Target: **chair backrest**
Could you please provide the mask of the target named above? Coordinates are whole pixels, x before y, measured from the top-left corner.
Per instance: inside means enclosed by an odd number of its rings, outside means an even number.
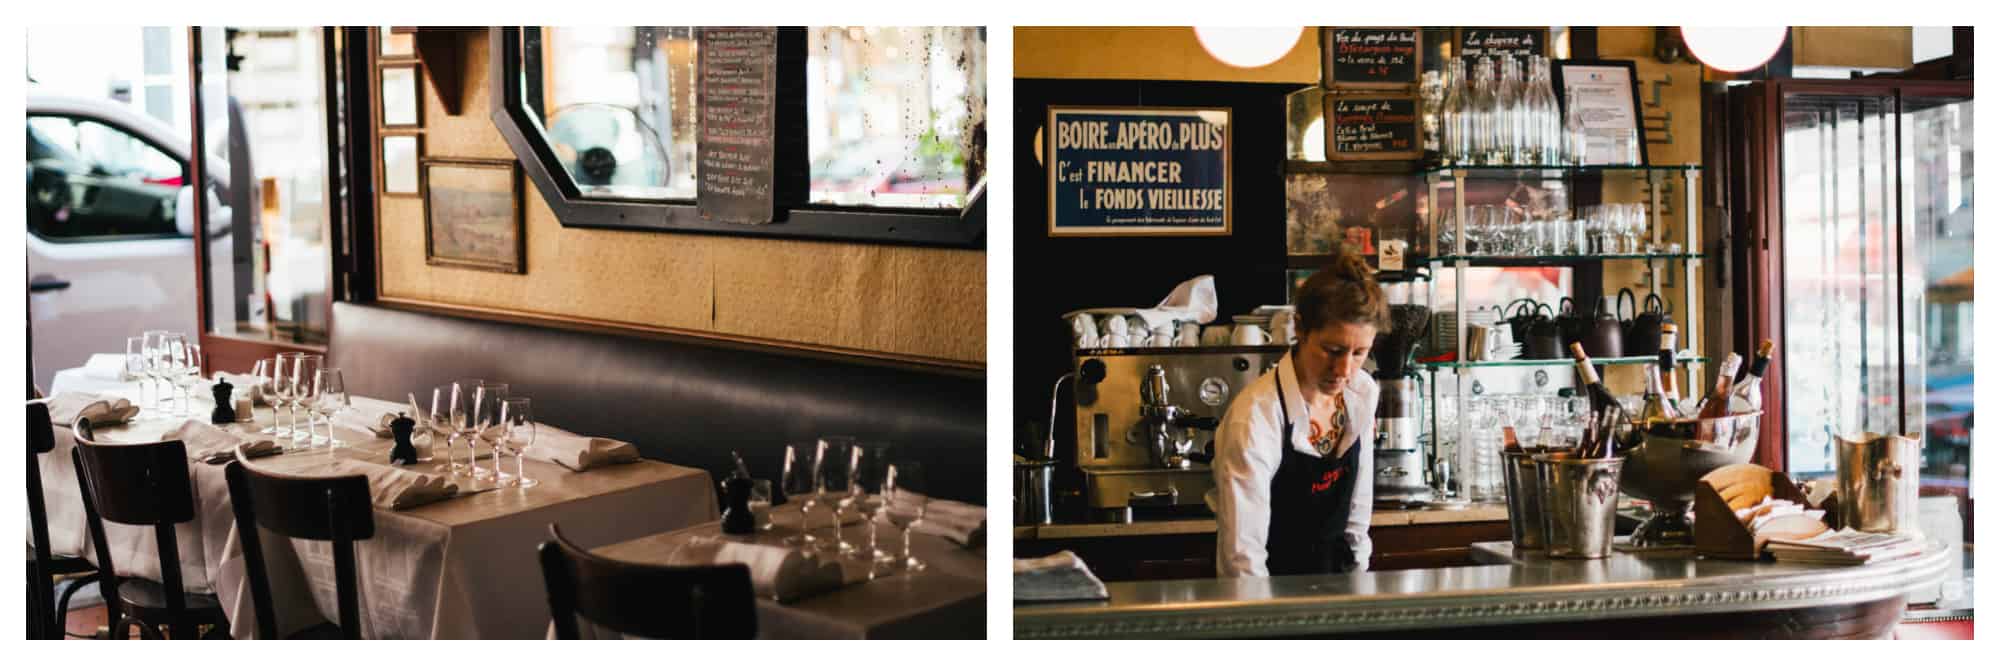
[[[96,441],[88,418],[77,418],[72,427],[76,446],[71,451],[84,505],[88,531],[97,554],[99,570],[105,572],[99,583],[112,618],[125,613],[119,601],[117,568],[102,524],[106,520],[127,525],[152,526],[155,534],[163,587],[167,595],[167,610],[176,620],[174,636],[190,635],[180,623],[185,617],[186,604],[175,525],[193,520],[194,504],[184,442],[175,440],[129,444],[103,444]]]
[[[29,590],[30,600],[37,604],[36,609],[52,608],[55,603],[52,582],[47,574],[53,558],[50,550],[44,493],[40,474],[39,455],[53,451],[54,435],[49,411],[45,403],[31,401],[27,406],[27,452],[26,469],[27,495],[33,552],[33,578]],[[56,638],[51,633],[54,625],[32,612],[29,617],[32,624],[29,638]]]
[[[302,477],[257,470],[240,459],[230,462],[225,469],[237,531],[243,550],[256,618],[255,632],[260,639],[276,639],[276,613],[273,605],[267,567],[262,554],[260,527],[282,537],[332,542],[338,602],[338,625],[344,638],[360,639],[358,587],[354,542],[374,537],[373,511],[366,476]]]
[[[742,564],[691,567],[653,565],[613,560],[592,554],[569,542],[552,523],[549,540],[540,545],[539,552],[554,625],[559,639],[578,639],[577,616],[587,619],[600,628],[631,635],[660,639],[746,639],[756,637],[756,603],[749,568]]]

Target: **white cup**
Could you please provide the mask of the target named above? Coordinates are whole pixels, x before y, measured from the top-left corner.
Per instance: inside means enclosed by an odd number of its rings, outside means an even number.
[[[1080,313],[1071,318],[1073,334],[1081,336],[1088,332],[1094,337],[1097,333],[1097,325],[1094,318],[1088,313]]]
[[[1228,346],[1232,338],[1232,327],[1228,324],[1216,324],[1201,328],[1201,345],[1206,346]]]
[[[1091,349],[1099,347],[1102,343],[1102,339],[1097,334],[1094,330],[1079,333],[1075,338],[1075,347],[1078,349]]]
[[[1247,346],[1266,345],[1271,343],[1271,338],[1263,329],[1255,324],[1243,323],[1235,326],[1231,334],[1230,340],[1231,344],[1239,346]]]
[[[1103,346],[1107,348],[1124,348],[1131,347],[1133,343],[1131,336],[1122,334],[1116,334],[1105,337]]]
[[[1107,316],[1101,323],[1101,335],[1107,336],[1116,335],[1129,335],[1129,331],[1127,323],[1124,317],[1120,316]]]
[[[1271,325],[1272,337],[1277,343],[1288,345],[1295,344],[1297,340],[1296,321],[1296,312],[1292,310],[1279,310],[1272,315]]]
[[[1200,324],[1192,321],[1180,322],[1178,335],[1176,339],[1176,345],[1183,347],[1193,347],[1202,345]]]

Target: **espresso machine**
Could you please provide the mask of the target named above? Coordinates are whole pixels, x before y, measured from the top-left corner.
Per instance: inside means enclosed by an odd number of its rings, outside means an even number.
[[[1426,472],[1431,469],[1421,436],[1426,415],[1423,405],[1424,386],[1413,361],[1428,322],[1429,309],[1421,305],[1398,304],[1390,306],[1390,325],[1377,334],[1370,354],[1376,368],[1372,375],[1379,387],[1379,397],[1375,414],[1374,467],[1374,499],[1377,504],[1392,506],[1416,506],[1430,503],[1435,498]]]
[[[1135,509],[1203,506],[1205,493],[1214,486],[1208,461],[1215,428],[1236,393],[1277,364],[1287,348],[1281,345],[1251,346],[1170,347],[1076,350],[1076,461],[1084,480],[1083,495],[1094,522],[1130,522]]]

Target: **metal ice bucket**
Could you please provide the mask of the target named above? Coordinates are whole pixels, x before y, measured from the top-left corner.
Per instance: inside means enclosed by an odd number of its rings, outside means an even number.
[[[1696,485],[1703,476],[1723,466],[1748,462],[1758,447],[1758,427],[1762,414],[1760,410],[1716,418],[1691,420],[1681,423],[1697,437],[1683,438],[1652,435],[1641,430],[1632,434],[1637,443],[1621,451],[1627,459],[1621,473],[1621,488],[1626,495],[1652,502],[1654,514],[1633,531],[1632,545],[1642,547],[1692,544],[1692,529],[1686,518]]]
[[[1578,458],[1560,453],[1534,456],[1540,485],[1546,538],[1547,555],[1556,558],[1598,559],[1610,555],[1614,531],[1620,472],[1625,458]]]
[[[1919,535],[1918,520],[1919,471],[1921,464],[1920,440],[1908,437],[1867,433],[1859,440],[1836,436],[1838,494],[1837,511],[1842,526],[1860,531]]]
[[[1546,540],[1541,497],[1541,486],[1533,454],[1522,452],[1502,451],[1503,467],[1511,541],[1517,549],[1539,550],[1545,547]]]

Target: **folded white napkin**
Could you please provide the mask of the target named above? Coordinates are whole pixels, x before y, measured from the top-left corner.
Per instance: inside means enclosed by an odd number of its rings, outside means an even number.
[[[327,468],[336,475],[361,474],[368,478],[372,503],[379,508],[402,510],[453,497],[458,493],[459,488],[448,476],[423,473],[378,464],[346,459],[335,459]]]
[[[254,387],[267,383],[268,379],[254,375],[223,372],[216,372],[205,387],[212,388],[215,384],[215,380],[221,380],[226,379],[232,386],[232,399],[247,396],[251,397],[255,405],[269,405]]]
[[[139,408],[126,399],[90,393],[64,392],[47,399],[52,424],[68,428],[80,416],[87,417],[96,425],[105,425],[123,423],[138,414]]]
[[[83,367],[85,376],[94,379],[122,382],[131,381],[136,378],[126,372],[126,357],[122,354],[97,353],[92,355]]]
[[[1207,324],[1215,320],[1218,310],[1218,301],[1213,275],[1201,275],[1180,283],[1169,295],[1153,308],[1142,309],[1126,308],[1092,308],[1072,311],[1062,316],[1072,321],[1073,329],[1078,315],[1095,315],[1101,319],[1106,315],[1132,315],[1142,320],[1146,331],[1163,326],[1176,326],[1178,322],[1189,321]],[[1120,327],[1130,329],[1127,323],[1113,323],[1107,318],[1100,326]],[[1106,330],[1099,330],[1100,336],[1107,334]]]
[[[393,435],[390,425],[398,416],[398,412],[390,409],[357,406],[335,413],[331,420],[333,425],[368,433],[378,438],[387,438]]]
[[[986,516],[984,507],[954,501],[929,498],[910,493],[916,499],[902,499],[892,500],[884,513],[885,517],[889,514],[907,515],[915,510],[918,504],[922,505],[923,513],[912,529],[917,532],[946,539],[965,547],[976,547],[982,543],[985,535]]]
[[[840,587],[844,583],[842,568],[833,559],[808,557],[797,549],[714,538],[694,538],[684,544],[671,555],[668,563],[683,566],[697,566],[738,563],[749,566],[755,592],[760,597],[786,602],[798,600]]]
[[[605,438],[580,436],[546,424],[537,424],[534,442],[525,452],[526,457],[554,463],[575,471],[583,471],[607,465],[637,462],[641,457],[639,451],[631,443]]]
[[[197,420],[191,419],[162,435],[161,440],[178,440],[184,443],[190,460],[200,461],[219,460],[232,456],[239,446],[243,446],[246,455],[254,457],[276,453],[279,449],[275,440],[268,436],[230,430]]]
[[[1015,601],[1046,601],[1099,600],[1108,598],[1108,592],[1105,586],[1073,552],[1065,550],[1043,558],[1013,560]]]

